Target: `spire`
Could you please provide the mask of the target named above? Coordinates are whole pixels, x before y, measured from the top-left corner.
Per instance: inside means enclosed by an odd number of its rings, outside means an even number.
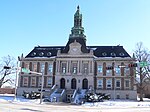
[[[80,38],[84,38],[82,39],[86,40],[86,36],[84,34],[84,28],[82,26],[82,14],[80,14],[80,8],[78,4],[77,9],[74,15],[74,25],[71,30],[71,33],[69,38],[78,38],[76,37]]]

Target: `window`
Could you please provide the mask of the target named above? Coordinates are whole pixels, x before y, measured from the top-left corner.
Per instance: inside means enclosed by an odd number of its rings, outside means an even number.
[[[111,54],[112,57],[115,57],[116,55],[113,51]]]
[[[25,68],[29,69],[29,63],[25,63],[24,69]]]
[[[36,77],[31,77],[31,86],[36,86]]]
[[[48,68],[48,72],[50,75],[53,71],[53,65],[51,64],[49,64]]]
[[[41,63],[41,73],[45,72],[44,71],[44,67],[45,67],[44,63]]]
[[[66,71],[66,63],[62,63],[62,73],[64,73],[65,75]]]
[[[47,86],[52,86],[52,79],[53,78],[49,77],[47,79]]]
[[[128,88],[129,88],[129,82],[130,84],[129,80],[125,80],[125,87]]]
[[[99,79],[97,82],[97,87],[98,89],[102,89],[103,87],[103,79]]]
[[[36,52],[34,52],[30,55],[33,56],[37,55],[36,54]]]
[[[45,53],[41,52],[40,51],[39,56],[43,56],[44,54]]]
[[[103,70],[101,65],[98,65],[98,73],[102,73]]]
[[[33,63],[33,71],[37,72],[37,63]]]
[[[83,73],[88,73],[88,63],[84,63],[83,66]]]
[[[49,52],[48,51],[47,56],[51,56],[51,52]]]
[[[116,67],[115,70],[116,74],[119,75],[121,74],[120,69],[121,68]]]
[[[120,80],[116,80],[116,88],[120,88],[121,87],[121,83]]]
[[[28,86],[28,77],[23,77],[23,86]]]
[[[107,53],[105,52],[102,53],[103,56],[107,56]]]
[[[39,77],[39,80],[38,83],[40,87],[42,84],[42,77]]]
[[[118,54],[121,56],[123,56],[126,55],[122,52]]]
[[[111,89],[112,85],[112,80],[111,79],[107,79],[106,82],[107,85],[107,89]]]
[[[75,74],[77,73],[77,63],[73,63],[73,67],[72,70],[73,68],[72,73]]]
[[[126,75],[130,74],[130,70],[127,66],[125,69],[124,67],[124,74]]]
[[[112,72],[112,69],[106,69],[106,73],[109,74],[113,73]],[[113,66],[109,65],[105,68],[109,67],[108,68]]]

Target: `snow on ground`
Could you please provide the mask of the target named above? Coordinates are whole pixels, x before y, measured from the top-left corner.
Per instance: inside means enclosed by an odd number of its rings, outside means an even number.
[[[0,102],[7,102],[20,103],[30,103],[39,104],[40,100],[41,99],[25,99],[25,98],[21,96],[19,98],[17,95],[16,100],[13,94],[0,94]]]
[[[139,102],[139,98],[137,101],[133,100],[121,100],[117,99],[114,101],[115,100],[110,100],[102,102],[88,103],[87,102],[81,106],[98,106],[102,107],[100,106],[107,107],[150,107],[150,99],[144,98],[144,101],[143,102]],[[24,99],[26,98],[19,96],[21,97],[17,97],[14,101],[14,95],[2,94],[0,94],[0,102],[8,102],[19,103],[23,104],[25,103],[34,104],[38,104],[40,103],[40,99]],[[45,104],[46,106],[46,103],[42,103]],[[58,104],[60,104],[59,102]]]
[[[88,103],[83,104],[83,106],[101,106],[105,107],[103,106],[109,107],[113,107],[111,106],[116,107],[122,107],[120,106],[125,107],[150,107],[150,99],[144,98],[144,101],[143,102],[139,102],[139,98],[137,101],[133,100],[121,100],[117,99],[114,101],[115,100],[110,100],[102,102]]]

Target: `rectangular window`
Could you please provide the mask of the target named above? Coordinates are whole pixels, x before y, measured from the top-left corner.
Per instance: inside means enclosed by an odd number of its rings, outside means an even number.
[[[25,63],[24,69],[25,68],[29,69],[29,63]]]
[[[120,88],[121,86],[121,81],[120,80],[116,80],[116,88]]]
[[[84,63],[83,66],[83,73],[86,73],[87,75],[88,71],[88,63]]]
[[[98,65],[98,73],[102,73],[103,71],[103,69],[101,65]]]
[[[64,73],[66,73],[66,69],[67,65],[66,63],[62,63],[62,73],[66,74]]]
[[[45,65],[44,63],[41,63],[41,73],[45,72],[44,71]]]
[[[72,70],[73,74],[77,74],[77,63],[74,63],[72,64],[73,66]]]
[[[129,84],[130,84],[129,80],[125,80],[125,88],[129,88],[130,87]]]
[[[50,86],[51,88],[52,84],[52,79],[53,78],[49,77],[47,79],[47,86]]]
[[[103,87],[103,79],[99,79],[97,82],[97,87],[98,89],[102,89]]]
[[[39,77],[38,84],[40,87],[42,84],[42,77]]]
[[[119,75],[121,74],[121,72],[120,68],[116,67],[115,70],[116,74]]]
[[[23,77],[23,86],[28,86],[28,77]]]
[[[48,72],[50,75],[53,71],[53,66],[54,65],[50,64],[48,66]]]
[[[124,72],[125,76],[130,74],[130,68],[126,67],[125,69],[124,67]]]
[[[33,71],[37,72],[37,63],[33,63]]]
[[[107,79],[106,81],[107,89],[111,89],[112,85],[112,80],[111,79]]]
[[[36,86],[36,77],[31,77],[31,86]]]
[[[105,75],[110,74],[112,73],[112,69],[107,69],[107,68],[111,68],[113,66],[109,65],[106,67],[106,71],[107,74]]]

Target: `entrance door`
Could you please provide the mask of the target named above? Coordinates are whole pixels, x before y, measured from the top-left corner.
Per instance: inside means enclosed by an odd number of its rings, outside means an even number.
[[[60,83],[60,89],[65,89],[65,79],[63,78],[61,78]]]
[[[74,77],[71,81],[71,89],[76,89],[76,79]]]
[[[82,84],[82,89],[88,89],[88,81],[85,77],[85,79],[83,79]]]

